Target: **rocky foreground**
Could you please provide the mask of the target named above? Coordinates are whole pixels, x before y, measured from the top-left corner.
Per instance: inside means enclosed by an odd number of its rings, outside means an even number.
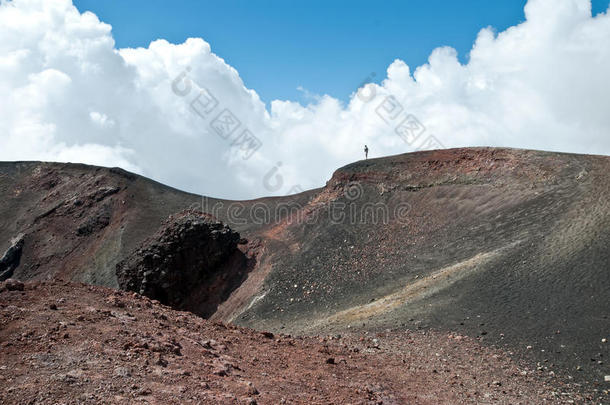
[[[207,321],[190,313],[177,311],[138,294],[67,282],[20,282],[9,280],[0,285],[0,404],[146,403],[157,404],[183,403],[244,404],[421,404],[490,403],[513,404],[564,403],[602,403],[609,400],[607,391],[584,393],[577,384],[564,384],[546,371],[527,368],[510,360],[507,354],[481,345],[476,340],[459,335],[419,330],[324,337],[298,337],[261,332]]]

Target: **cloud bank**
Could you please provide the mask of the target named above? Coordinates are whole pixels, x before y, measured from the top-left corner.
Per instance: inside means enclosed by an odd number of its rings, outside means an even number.
[[[610,16],[606,13],[592,17],[590,0],[529,0],[525,8],[526,21],[497,34],[490,27],[481,30],[472,47],[467,65],[459,63],[455,49],[444,47],[433,50],[427,64],[412,69],[399,59],[390,64],[384,82],[356,88],[348,104],[323,94],[307,105],[281,100],[272,101],[268,110],[255,91],[246,87],[236,70],[212,52],[210,45],[200,38],[192,38],[180,45],[157,39],[146,48],[116,49],[110,27],[90,12],[80,13],[69,0],[0,0],[0,160],[32,160],[65,161],[122,167],[179,188],[208,195],[238,199],[285,194],[323,185],[337,167],[361,158],[363,145],[368,144],[373,157],[441,146],[506,146],[583,153],[610,154]]]

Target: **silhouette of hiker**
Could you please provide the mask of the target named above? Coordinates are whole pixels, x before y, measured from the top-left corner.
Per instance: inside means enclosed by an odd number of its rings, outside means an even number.
[[[364,149],[365,155],[365,159],[368,159],[368,152],[369,150],[367,145],[365,145]]]

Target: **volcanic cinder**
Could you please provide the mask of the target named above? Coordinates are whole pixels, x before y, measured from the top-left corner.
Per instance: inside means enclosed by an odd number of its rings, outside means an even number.
[[[23,402],[33,399],[36,386],[48,394],[41,402],[68,401],[70,391],[50,388],[57,370],[75,375],[53,383],[88,387],[91,402],[135,398],[156,402],[184,402],[197,384],[209,384],[199,402],[223,403],[219,395],[233,394],[235,401],[310,403],[384,401],[388,403],[493,402],[493,397],[506,403],[608,399],[608,332],[610,328],[610,157],[492,148],[467,148],[413,153],[357,162],[337,170],[325,187],[290,196],[235,202],[187,194],[122,170],[70,164],[28,162],[0,163],[0,270],[4,279],[11,278],[0,295],[3,391],[0,400]],[[218,363],[200,360],[207,355],[195,344],[207,334],[230,352],[233,364],[221,376]],[[186,350],[180,355],[152,350],[155,330]],[[91,351],[76,349],[60,332],[72,336],[91,336]],[[158,352],[188,374],[170,381]],[[242,352],[262,344],[254,329],[276,333],[246,361]],[[129,377],[111,374],[129,357],[138,365]],[[242,393],[236,388],[242,379],[253,382],[260,394]],[[343,336],[327,349],[328,341],[294,336]],[[463,383],[464,374],[473,378],[479,373],[495,380]],[[124,305],[105,310],[107,296]],[[282,368],[287,379],[300,389],[280,385]],[[185,391],[169,395],[183,377]],[[93,388],[114,377],[100,394]],[[371,387],[358,379],[369,371]],[[490,366],[495,359],[503,359],[505,368]],[[440,375],[424,378],[410,369]],[[180,326],[185,316],[198,327]],[[207,347],[212,357],[222,363],[222,356]],[[26,355],[29,366],[14,366]],[[14,280],[27,282],[21,292]],[[251,329],[220,326],[228,323]],[[316,364],[302,362],[310,355]],[[188,310],[201,318],[174,310]],[[143,338],[148,349],[137,346]],[[135,293],[111,292],[120,288]],[[146,385],[150,392],[137,394]],[[62,297],[70,304],[56,303]]]

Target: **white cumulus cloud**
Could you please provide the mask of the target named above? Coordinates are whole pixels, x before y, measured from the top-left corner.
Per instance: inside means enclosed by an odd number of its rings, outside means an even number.
[[[327,95],[310,95],[310,105],[284,100],[272,101],[268,110],[255,91],[246,87],[236,70],[212,52],[211,46],[201,38],[192,38],[180,45],[157,39],[146,48],[116,49],[110,27],[90,12],[80,13],[69,0],[0,0],[0,160],[39,160],[66,161],[124,167],[173,186],[203,194],[236,199],[286,193],[323,185],[335,168],[363,157],[363,144],[368,144],[373,157],[439,146],[504,146],[610,155],[610,79],[610,16],[605,13],[592,17],[590,0],[529,0],[525,9],[526,21],[497,34],[491,27],[480,30],[466,64],[460,63],[455,50],[444,46],[433,51],[427,64],[412,69],[399,59],[389,65],[385,81],[356,89],[347,104]]]

